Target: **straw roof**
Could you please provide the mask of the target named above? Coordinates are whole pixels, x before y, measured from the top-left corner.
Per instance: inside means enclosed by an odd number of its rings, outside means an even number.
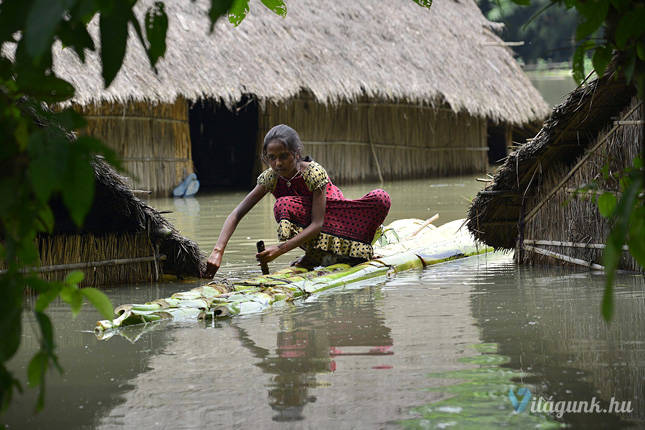
[[[509,155],[495,174],[493,182],[477,194],[469,210],[468,217],[468,228],[477,238],[494,247],[509,249],[514,248],[518,233],[517,223],[519,219],[523,197],[530,200],[535,194],[540,177],[544,177],[553,166],[573,165],[578,157],[595,141],[600,131],[608,125],[631,101],[635,91],[633,87],[625,85],[624,81],[616,78],[614,71],[603,77],[577,89],[570,94],[565,102],[556,107],[539,132],[534,138]],[[535,182],[530,182],[536,177]]]
[[[90,233],[96,235],[115,233],[126,233],[147,232],[152,242],[158,243],[160,254],[166,255],[166,261],[162,264],[164,272],[182,276],[200,276],[200,250],[195,242],[182,236],[159,212],[142,201],[134,195],[125,177],[121,176],[108,164],[100,158],[96,158],[93,163],[95,175],[95,193],[94,202],[79,233]],[[71,220],[59,199],[54,199],[51,204],[55,217],[54,234],[78,234],[79,230]]]
[[[86,65],[81,64],[71,50],[55,50],[55,71],[73,83],[77,90],[75,101],[82,105],[104,101],[125,102],[131,100],[169,103],[181,96],[193,101],[203,98],[214,98],[230,106],[239,101],[244,94],[252,94],[261,102],[281,102],[308,90],[320,103],[331,104],[365,97],[389,101],[447,106],[453,110],[506,123],[523,124],[548,115],[547,105],[513,58],[512,52],[494,32],[500,25],[487,21],[473,0],[436,0],[431,9],[421,8],[411,0],[391,0],[384,2],[366,0],[288,1],[288,15],[283,18],[270,11],[258,1],[251,2],[249,16],[236,28],[223,18],[216,24],[214,34],[208,34],[208,1],[165,0],[169,24],[166,56],[158,64],[158,76],[151,71],[144,52],[132,31],[124,65],[110,88],[103,89],[98,56],[89,54]],[[140,17],[152,0],[137,3]],[[97,34],[97,19],[90,24],[92,34]]]
[[[60,195],[53,196],[49,203],[55,220],[52,235],[66,235],[91,234],[97,236],[117,234],[146,232],[150,241],[158,245],[160,254],[166,255],[166,260],[162,263],[163,271],[178,276],[200,276],[202,267],[201,254],[198,245],[193,241],[180,235],[178,231],[156,210],[145,203],[135,196],[127,178],[118,174],[101,156],[97,156],[91,163],[94,171],[95,183],[94,200],[81,228],[77,227],[68,213]],[[52,135],[63,136],[73,145],[76,136],[51,118],[44,117],[35,109],[34,100],[24,97],[18,101],[18,107],[39,126],[47,129]]]

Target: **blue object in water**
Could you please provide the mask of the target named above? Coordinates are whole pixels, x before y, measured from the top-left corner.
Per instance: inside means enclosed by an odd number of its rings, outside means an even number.
[[[195,177],[195,179],[189,182],[184,195],[183,197],[190,197],[195,195],[198,191],[200,186],[200,182]]]
[[[197,189],[199,188],[199,183],[197,180],[197,177],[195,173],[192,173],[186,177],[178,186],[174,188],[173,193],[173,197],[184,197],[189,186],[193,181],[197,181]],[[192,195],[198,191],[194,189],[194,193]]]

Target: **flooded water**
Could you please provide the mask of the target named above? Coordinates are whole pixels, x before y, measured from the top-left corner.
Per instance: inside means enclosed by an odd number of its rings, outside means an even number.
[[[57,349],[65,374],[49,373],[45,411],[33,416],[36,394],[31,388],[16,397],[4,420],[12,428],[222,428],[545,428],[566,424],[576,428],[618,428],[630,425],[645,427],[645,287],[642,276],[623,274],[618,277],[615,320],[609,327],[599,317],[604,277],[589,272],[562,268],[516,267],[508,254],[488,254],[400,274],[396,278],[326,292],[301,303],[286,305],[258,314],[210,323],[166,323],[145,327],[134,327],[106,341],[98,341],[91,331],[99,313],[86,306],[75,319],[63,304],[54,303],[49,311],[56,328]],[[460,218],[481,184],[467,177],[384,184],[394,203],[388,220],[406,217],[428,218],[438,211],[443,222]],[[198,241],[202,250],[209,251],[227,214],[239,201],[244,193],[227,193],[182,200],[163,199],[150,202],[157,208],[173,212],[167,215],[184,234]],[[256,239],[275,243],[271,198],[267,198],[244,219],[229,244],[220,276],[259,273],[253,258]],[[114,304],[144,302],[197,286],[198,281],[116,287],[105,290]],[[612,400],[630,402],[632,413],[548,413],[539,407],[564,401],[596,402],[603,410]],[[38,344],[32,315],[26,311],[21,350],[9,366],[24,380],[28,360]],[[356,198],[369,191],[374,185],[342,187],[347,197]],[[299,254],[295,251],[272,263],[273,270],[282,267]],[[512,388],[519,411],[515,412],[508,393]]]
[[[535,71],[527,73],[531,82],[538,90],[547,103],[552,107],[561,103],[566,99],[567,95],[578,86],[569,71],[556,70],[554,71]]]

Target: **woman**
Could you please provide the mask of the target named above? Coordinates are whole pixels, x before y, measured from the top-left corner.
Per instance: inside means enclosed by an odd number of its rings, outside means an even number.
[[[390,207],[390,197],[385,191],[377,189],[357,200],[345,200],[342,193],[330,180],[324,168],[308,157],[302,158],[303,146],[296,131],[285,125],[277,125],[268,132],[263,142],[263,159],[270,167],[259,176],[255,187],[232,212],[226,219],[216,244],[207,261],[205,276],[212,277],[220,267],[225,248],[238,223],[251,208],[270,191],[277,198],[273,211],[278,224],[278,238],[282,243],[268,247],[256,255],[258,262],[267,263],[297,247],[302,247],[306,254],[296,264],[306,268],[343,262],[353,264],[368,260],[373,256],[371,242],[376,231],[386,217]]]

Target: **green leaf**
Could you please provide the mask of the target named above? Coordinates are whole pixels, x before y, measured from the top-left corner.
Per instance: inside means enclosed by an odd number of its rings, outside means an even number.
[[[641,268],[645,268],[645,207],[641,206],[634,209],[632,213],[629,227],[627,244],[628,244],[630,253],[634,258],[640,264]]]
[[[98,0],[79,0],[74,11],[74,17],[78,19],[84,24],[88,24],[93,17],[98,11],[100,5]]]
[[[594,54],[592,58],[592,63],[598,77],[602,77],[611,59],[612,55],[612,49],[608,46],[604,45],[596,48]]]
[[[223,16],[227,14],[234,0],[211,0],[211,5],[208,13],[210,20],[210,25],[209,32],[213,33],[212,32],[215,24],[218,19]]]
[[[68,273],[63,281],[65,285],[77,287],[79,283],[81,283],[85,277],[85,274],[81,271],[78,270]]]
[[[637,44],[637,55],[640,60],[645,61],[645,43],[642,42],[644,41],[638,41]]]
[[[66,108],[60,112],[55,113],[52,117],[52,122],[67,130],[73,131],[82,129],[87,126],[87,122],[81,114],[74,110],[70,108]]]
[[[27,146],[29,141],[29,132],[26,120],[22,120],[18,122],[18,123],[14,132],[14,136],[19,146],[20,150],[24,150]]]
[[[582,23],[579,24],[576,30],[576,40],[582,40],[597,31],[603,25],[609,9],[609,0],[601,0],[599,1],[576,2],[576,8],[580,14],[585,18]]]
[[[283,0],[262,0],[262,3],[269,9],[278,15],[283,16],[283,17],[287,15],[287,9],[286,5]],[[419,4],[427,2],[432,3],[428,0],[413,0]],[[430,5],[426,6],[429,7]]]
[[[28,385],[32,387],[36,387],[43,383],[48,363],[48,356],[44,351],[39,351],[34,355],[29,363],[27,372],[28,378]]]
[[[54,349],[53,327],[49,318],[46,314],[36,311],[35,314],[37,322],[40,328],[41,334],[41,349],[51,353]]]
[[[114,317],[114,312],[113,307],[110,301],[106,295],[98,289],[88,287],[80,290],[81,292],[89,301],[101,314],[105,318],[110,319]]]
[[[76,316],[80,310],[82,305],[82,295],[80,291],[77,287],[65,286],[61,291],[60,295],[63,300],[70,305],[71,310],[74,316]]]
[[[238,26],[244,19],[249,11],[248,0],[233,0],[231,5],[228,11],[229,12],[228,19],[234,26]]]
[[[613,288],[613,275],[612,278],[612,282],[606,284],[603,294],[601,305],[601,311],[603,318],[606,322],[610,322],[612,320],[614,311]]]
[[[529,6],[530,4],[530,0],[512,0],[513,3],[523,6]],[[415,2],[417,1],[415,0],[414,0]]]
[[[624,70],[625,79],[628,84],[632,81],[634,75],[636,64],[636,56],[632,55],[630,56],[629,56],[627,60],[627,64],[625,65]]]
[[[48,140],[44,131],[31,132],[30,141],[28,147],[29,155],[32,160],[27,168],[27,172],[37,198],[43,203],[47,203],[53,191],[61,189],[62,177],[67,168],[69,143],[65,140],[61,138],[52,140]]]
[[[616,207],[617,202],[616,198],[614,194],[610,192],[606,192],[599,196],[597,201],[599,212],[604,218],[610,217],[613,213]]]
[[[587,41],[580,44],[576,49],[573,55],[572,64],[572,72],[574,80],[579,84],[585,79],[584,63],[585,55],[586,51],[590,49],[593,45],[591,42]]]
[[[68,160],[68,167],[63,178],[63,201],[68,210],[71,217],[77,226],[81,227],[86,216],[92,206],[94,194],[94,171],[84,150],[76,145],[71,145],[70,156]]]
[[[24,293],[23,288],[20,284],[21,279],[15,277],[9,278],[9,274],[0,275],[0,291],[2,291],[2,300],[0,300],[0,333],[2,333],[2,339],[0,342],[0,363],[3,363],[10,359],[16,352],[20,343],[21,335],[21,331],[23,296]]]
[[[432,4],[432,0],[413,0],[414,2],[423,7],[430,8]],[[516,3],[520,4],[524,4],[524,1],[529,2],[529,3],[526,3],[527,5],[531,3],[530,2],[530,0],[521,0],[516,2]]]
[[[99,21],[102,70],[102,74],[105,88],[109,87],[113,81],[121,67],[125,56],[128,34],[128,19],[132,13],[131,9],[125,0],[116,0],[112,10],[101,13]]]
[[[3,0],[0,5],[0,41],[6,41],[12,38],[13,34],[24,29],[26,20],[29,13],[32,8],[30,7],[25,7],[25,1],[21,0]]]
[[[35,0],[31,7],[27,18],[24,36],[25,40],[27,53],[34,59],[38,59],[44,54],[46,50],[50,49],[53,41],[54,34],[58,25],[62,19],[65,8],[63,2],[58,0]]]
[[[75,93],[74,87],[67,81],[51,75],[35,75],[30,73],[25,76],[25,73],[21,73],[18,77],[18,82],[24,93],[33,97],[36,99],[51,103],[61,102],[69,99],[73,97]]]
[[[617,268],[622,254],[622,247],[625,242],[632,211],[637,200],[636,200],[642,186],[642,179],[636,171],[633,180],[624,181],[628,184],[623,193],[614,211],[614,226],[609,235],[603,257],[606,275],[605,288],[602,304],[602,315],[606,321],[610,321],[613,315],[613,285]]]
[[[54,215],[51,209],[48,205],[43,205],[38,215],[38,219],[42,224],[44,232],[51,233],[53,230],[55,221],[54,219]]]
[[[60,288],[53,288],[49,290],[41,293],[40,293],[37,298],[35,306],[35,310],[39,312],[44,312],[52,301],[58,297],[60,293]]]
[[[630,39],[638,39],[645,31],[645,25],[642,24],[645,22],[645,7],[635,7],[630,12],[623,15],[620,20],[616,29],[615,36],[615,42],[618,49],[624,49]]]
[[[157,1],[153,6],[148,9],[145,16],[145,23],[146,37],[149,43],[148,54],[151,64],[154,68],[159,58],[163,57],[166,51],[166,38],[168,26],[168,18],[165,11],[164,3]]]
[[[94,51],[95,47],[94,41],[88,32],[85,24],[74,20],[69,20],[61,23],[58,33],[57,33],[64,47],[71,47],[77,55],[81,62],[85,62],[85,50]]]

